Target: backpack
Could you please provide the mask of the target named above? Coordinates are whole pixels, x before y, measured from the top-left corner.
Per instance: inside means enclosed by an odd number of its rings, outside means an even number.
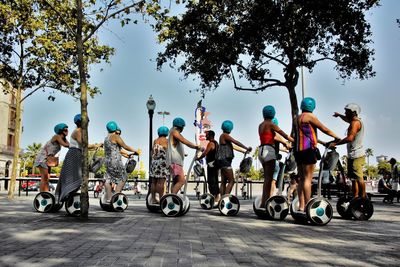
[[[253,161],[252,157],[247,157],[246,159],[246,155],[245,153],[245,158],[241,161],[239,169],[241,173],[248,173],[250,170],[252,165],[252,161]]]

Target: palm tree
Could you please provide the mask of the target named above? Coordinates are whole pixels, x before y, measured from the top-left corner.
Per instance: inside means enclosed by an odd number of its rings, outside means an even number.
[[[26,163],[31,164],[32,164],[32,174],[36,173],[34,171],[35,169],[33,165],[34,161],[36,157],[40,151],[42,147],[42,144],[40,143],[33,143],[32,145],[28,145],[25,152],[23,157],[26,159]]]
[[[372,156],[373,156],[373,149],[369,148],[367,148],[365,152],[365,154],[367,158],[367,165],[368,173],[368,177],[370,177],[369,172],[369,157]]]

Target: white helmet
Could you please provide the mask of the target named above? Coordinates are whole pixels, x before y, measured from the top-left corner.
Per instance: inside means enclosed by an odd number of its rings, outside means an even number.
[[[352,103],[350,103],[346,105],[344,109],[347,109],[351,111],[356,113],[358,117],[359,113],[360,115],[361,110],[360,106],[358,104]]]

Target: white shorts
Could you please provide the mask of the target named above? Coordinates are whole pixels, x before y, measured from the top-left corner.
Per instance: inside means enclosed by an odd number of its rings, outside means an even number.
[[[260,146],[259,147],[258,158],[262,164],[269,161],[277,159],[276,158],[275,148],[273,146],[269,145],[262,145]]]

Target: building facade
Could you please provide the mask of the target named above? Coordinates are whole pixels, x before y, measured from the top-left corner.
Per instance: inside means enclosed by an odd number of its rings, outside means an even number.
[[[0,148],[0,177],[7,177],[11,176],[11,173],[13,156],[15,140],[16,120],[16,103],[15,94],[7,92],[3,84],[5,80],[1,80],[0,83]]]

